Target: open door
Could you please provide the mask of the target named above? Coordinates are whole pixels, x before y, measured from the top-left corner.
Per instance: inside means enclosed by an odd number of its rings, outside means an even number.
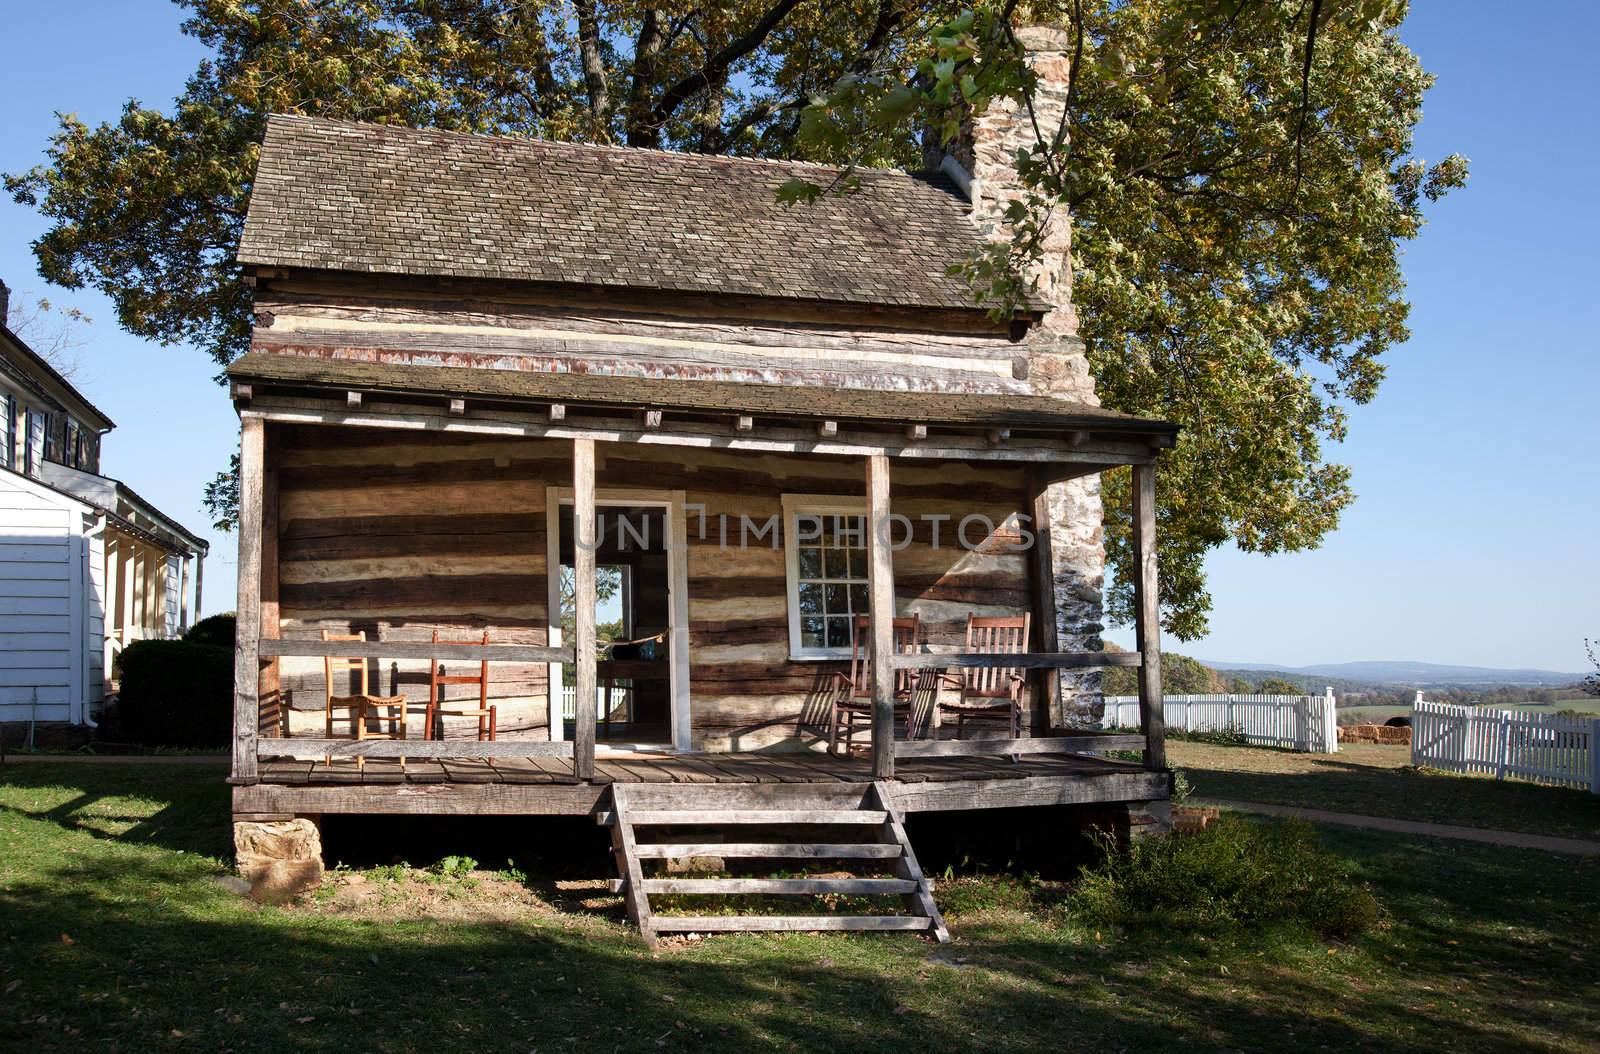
[[[677,494],[605,490],[597,493],[598,544],[596,554],[597,636],[603,647],[597,661],[596,743],[599,749],[664,751],[689,749],[689,726],[686,603],[686,550],[677,537],[682,533],[682,498]],[[559,570],[551,576],[550,631],[552,644],[568,638],[572,630],[574,586],[574,540],[571,495],[564,489],[554,488],[549,506],[549,566]],[[572,667],[551,665],[552,703],[551,738],[571,739],[576,719]]]

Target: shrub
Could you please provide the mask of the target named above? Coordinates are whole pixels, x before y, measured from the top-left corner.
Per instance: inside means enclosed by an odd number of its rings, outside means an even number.
[[[1088,922],[1138,929],[1184,930],[1212,935],[1232,930],[1262,929],[1277,924],[1300,924],[1325,937],[1353,937],[1376,920],[1378,904],[1368,889],[1353,876],[1347,864],[1319,844],[1310,826],[1302,822],[1253,822],[1226,816],[1199,832],[1142,840],[1125,853],[1111,851],[1102,863],[1084,873],[1072,895],[1072,908]]]
[[[123,735],[130,742],[148,746],[211,747],[226,745],[231,737],[233,678],[233,648],[177,640],[132,642],[121,654],[121,688],[117,707]]]
[[[233,648],[235,644],[235,635],[236,621],[234,613],[230,612],[207,617],[195,623],[185,634],[183,638],[186,642]]]

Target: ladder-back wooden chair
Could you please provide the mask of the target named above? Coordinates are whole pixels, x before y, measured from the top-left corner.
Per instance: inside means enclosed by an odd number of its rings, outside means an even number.
[[[854,738],[858,729],[866,729],[869,740],[872,719],[871,626],[868,616],[856,615],[852,628],[852,650],[849,673],[835,673],[830,707],[828,749],[830,753],[848,755],[856,748]],[[895,718],[906,720],[908,736],[913,726],[912,699],[917,670],[895,670]],[[920,633],[920,615],[893,618],[893,642],[895,651],[902,654],[915,651]]]
[[[963,738],[967,723],[1004,724],[1013,739],[1020,737],[1022,696],[1026,678],[1023,669],[999,667],[961,669],[950,675],[949,685],[959,690],[958,700],[938,703],[939,725],[947,717],[955,717],[957,738]],[[966,652],[999,655],[1027,652],[1032,615],[1008,616],[980,616],[968,614],[965,647]]]
[[[343,710],[351,717],[352,737],[358,741],[372,738],[406,739],[406,696],[402,694],[384,696],[371,694],[368,690],[372,683],[370,658],[363,657],[325,657],[325,730],[327,738],[334,738],[335,711]],[[342,635],[323,630],[323,641],[352,642],[366,642],[366,632]],[[335,694],[336,678],[342,678],[346,686],[352,673],[358,676],[357,692],[350,694]],[[369,722],[374,720],[388,723],[388,732],[373,732],[368,729]],[[364,757],[357,755],[358,767],[364,767]],[[332,758],[327,756],[324,763],[331,764]]]
[[[447,716],[458,717],[476,717],[478,724],[477,739],[495,741],[497,732],[497,707],[488,703],[489,664],[487,659],[481,661],[478,675],[444,675],[441,662],[436,658],[431,661],[430,691],[426,717],[424,737],[428,739],[443,738],[443,718]],[[465,701],[450,704],[445,698],[445,687],[449,685],[474,685],[479,686],[478,705],[474,707],[466,706]],[[485,629],[480,640],[442,640],[437,629],[432,633],[432,642],[436,644],[490,644],[490,634]]]

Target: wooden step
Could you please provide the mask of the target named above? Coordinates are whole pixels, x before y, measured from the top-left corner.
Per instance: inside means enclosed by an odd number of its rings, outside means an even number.
[[[634,846],[634,854],[639,859],[679,859],[696,857],[800,859],[899,859],[903,848],[897,843],[731,843],[641,843]]]
[[[905,879],[869,879],[815,880],[799,879],[797,880],[756,880],[760,881],[781,882],[789,883],[818,881],[863,883],[868,882],[882,882],[895,884],[895,889],[884,888],[883,892],[902,892],[915,893],[915,883]],[[607,879],[607,889],[612,895],[625,893],[626,885],[625,880],[620,878]],[[930,893],[936,889],[935,879],[924,877],[924,883]],[[645,892],[650,892],[648,886],[651,881],[675,881],[673,880],[642,880],[641,885],[645,887]],[[911,882],[911,888],[905,889],[898,888],[905,882]],[[723,881],[721,880],[686,880],[677,880],[683,882],[707,881]],[[677,892],[690,892],[684,889]]]
[[[851,916],[831,915],[809,916],[689,916],[653,915],[652,926],[657,931],[678,932],[841,931],[926,931],[933,927],[934,919],[922,916],[889,915],[879,916]]]
[[[907,879],[873,878],[754,879],[744,878],[720,879],[645,879],[642,883],[643,892],[650,894],[738,895],[745,894],[809,894],[814,895],[835,894],[858,895],[906,894],[916,892],[916,882]]]
[[[848,810],[644,810],[630,810],[629,819],[634,826],[651,825],[719,825],[723,824],[814,825],[880,825],[888,820],[887,811],[862,809]]]

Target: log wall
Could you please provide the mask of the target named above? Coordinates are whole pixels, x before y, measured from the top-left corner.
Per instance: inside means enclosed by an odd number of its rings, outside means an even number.
[[[733,298],[668,298],[653,302],[639,296],[548,294],[468,283],[438,288],[330,277],[273,279],[257,288],[253,350],[394,363],[902,390],[1028,393],[1031,350],[1011,340],[1006,329],[967,313],[800,307],[743,309]]]
[[[547,644],[545,487],[550,479],[565,484],[570,476],[570,444],[550,441],[503,441],[375,430],[273,426],[267,458],[278,479],[280,633],[284,638],[318,639],[323,629],[338,633],[366,630],[369,639],[428,641],[436,628],[444,638],[474,639],[487,628],[493,642]],[[490,697],[499,707],[501,732],[546,737],[545,668],[542,664],[493,663]],[[321,733],[324,695],[322,659],[284,658],[280,672],[295,734]],[[410,735],[421,735],[422,708],[428,696],[428,662],[377,663],[375,692],[402,692],[417,703]],[[452,687],[448,698],[476,697],[475,686]],[[448,673],[476,674],[477,663],[466,663]]]
[[[301,426],[272,426],[268,451],[278,482],[280,635],[316,639],[322,630],[366,629],[370,639],[427,640],[434,627],[463,637],[489,629],[494,640],[543,644],[547,641],[545,487],[570,483],[570,445],[564,442]],[[749,454],[599,444],[596,475],[599,488],[682,489],[687,499],[691,709],[696,745],[707,749],[745,749],[821,733],[829,679],[844,663],[789,660],[786,565],[781,532],[739,544],[740,515],[758,524],[781,514],[783,494],[864,496],[864,463],[853,459]],[[891,507],[913,521],[912,544],[894,554],[897,612],[922,615],[925,645],[960,645],[967,614],[1012,614],[1029,610],[1029,560],[1016,519],[1026,500],[1024,469],[956,463],[896,463]],[[490,667],[505,736],[546,737],[545,667],[507,663]],[[322,665],[319,659],[283,659],[282,680],[294,711],[293,732],[306,735],[321,730]],[[401,690],[421,702],[426,696],[426,662],[384,664],[379,690]],[[978,513],[1000,526],[969,530],[970,549],[952,543],[957,520]],[[925,515],[947,515],[938,549]]]

